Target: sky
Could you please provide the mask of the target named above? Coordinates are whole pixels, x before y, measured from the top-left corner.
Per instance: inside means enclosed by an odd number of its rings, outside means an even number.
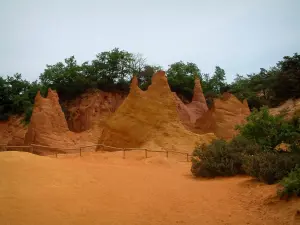
[[[149,64],[161,65],[165,69],[171,64],[178,61],[191,62],[196,63],[203,73],[208,73],[212,74],[216,65],[225,69],[227,81],[231,82],[237,74],[245,75],[273,66],[286,55],[292,55],[296,52],[300,53],[300,0],[154,0],[46,0],[0,0],[0,76],[12,75],[19,72],[26,80],[35,81],[44,70],[47,64],[52,65],[74,55],[79,63],[93,60],[97,53],[111,50],[116,47],[134,53],[141,53],[147,60]]]

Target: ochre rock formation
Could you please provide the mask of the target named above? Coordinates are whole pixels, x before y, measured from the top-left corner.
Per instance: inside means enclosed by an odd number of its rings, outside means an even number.
[[[70,130],[76,132],[80,132],[95,128],[100,126],[122,103],[125,97],[125,96],[118,93],[102,92],[104,91],[92,89],[73,100],[64,104],[64,107],[68,109],[68,114],[67,122]]]
[[[175,103],[176,101],[178,115],[180,120],[185,127],[189,130],[193,131],[196,120],[202,116],[208,109],[207,105],[206,100],[203,93],[199,78],[195,77],[194,95],[193,96],[192,102],[189,103],[185,105],[177,95],[176,93],[173,93],[175,98]]]
[[[25,134],[27,130],[27,127],[22,123],[23,117],[16,116],[12,116],[10,117],[9,117],[8,121],[1,121],[0,124],[0,144],[17,145],[23,145],[24,143]]]
[[[129,94],[123,103],[111,117],[106,122],[101,138],[99,139],[99,143],[103,143],[107,145],[121,147],[135,147],[150,146],[152,149],[157,147],[158,148],[178,150],[189,152],[192,151],[196,143],[208,143],[215,138],[214,134],[197,135],[185,129],[180,121],[176,107],[176,100],[173,93],[171,91],[164,72],[160,71],[153,75],[152,82],[147,91],[142,91],[137,85],[137,80],[135,76],[132,81]]]
[[[20,129],[18,130],[12,134],[12,136],[11,140],[8,141],[7,145],[15,146],[19,146],[24,145],[25,135],[27,131],[27,129]]]
[[[194,124],[198,118],[200,118],[207,110],[208,112],[208,108],[205,97],[204,96],[201,85],[200,80],[198,77],[195,77],[194,95],[193,96],[192,102],[186,105],[189,110],[191,116],[190,119],[191,123]]]
[[[177,95],[177,94],[173,92],[174,97],[177,111],[179,118],[182,123],[185,127],[187,129],[192,131],[193,125],[191,121],[191,116],[192,118],[191,112],[187,106],[188,105],[185,105]]]
[[[288,100],[279,106],[274,108],[270,108],[269,110],[270,114],[274,115],[278,115],[284,112],[286,120],[287,119],[291,119],[293,116],[295,112],[300,110],[300,99],[290,99]]]
[[[59,103],[58,94],[50,89],[49,88],[47,98],[43,98],[40,94],[40,92],[38,92],[35,98],[35,102],[31,119],[25,138],[25,144],[35,144],[60,148],[74,148],[80,144],[89,143],[90,145],[92,135],[87,133],[83,134],[76,134],[69,131],[67,123],[63,112]]]
[[[204,133],[211,132],[215,133],[218,138],[230,139],[238,133],[235,129],[236,125],[241,124],[245,122],[245,118],[250,114],[250,111],[246,100],[244,100],[242,104],[235,96],[229,93],[224,93],[221,99],[214,99],[213,107],[205,113],[201,118],[197,119],[195,126],[195,132],[200,133]]]

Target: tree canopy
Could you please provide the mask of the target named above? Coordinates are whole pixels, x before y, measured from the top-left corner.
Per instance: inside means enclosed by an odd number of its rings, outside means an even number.
[[[300,98],[300,55],[296,53],[292,56],[287,56],[283,57],[283,60],[278,62],[275,66],[268,69],[261,68],[259,73],[243,76],[237,75],[235,80],[230,86],[230,91],[235,94],[238,98],[243,99],[247,99],[251,108],[259,108],[264,105],[266,105],[270,107],[274,107],[287,100],[293,98]]]
[[[59,96],[62,101],[74,98],[90,88],[97,88],[104,91],[119,92],[128,92],[132,75],[135,74],[139,81],[139,85],[142,90],[146,90],[151,83],[152,75],[159,70],[164,69],[160,66],[147,64],[146,59],[140,54],[135,54],[115,48],[110,51],[101,52],[90,62],[87,61],[80,64],[76,61],[75,55],[53,65],[47,65],[37,81],[29,82],[23,79],[21,74],[17,73],[12,76],[0,77],[0,120],[6,120],[11,114],[25,114],[25,120],[29,122],[35,95],[39,89],[43,96],[48,88],[52,88],[58,92]],[[300,97],[300,55],[296,53],[292,56],[284,56],[282,61],[279,61],[275,66],[268,69],[261,68],[260,72],[248,75],[236,75],[235,81],[230,84],[226,84],[226,72],[220,66],[216,66],[213,75],[202,73],[200,69],[195,63],[179,61],[169,65],[166,71],[167,77],[171,90],[177,93],[180,97],[186,101],[190,101],[193,95],[194,81],[196,75],[200,78],[204,93],[207,98],[215,97],[226,91],[232,92],[240,99],[247,99],[249,103],[250,108],[259,108],[264,105],[271,106],[275,106],[288,99]]]

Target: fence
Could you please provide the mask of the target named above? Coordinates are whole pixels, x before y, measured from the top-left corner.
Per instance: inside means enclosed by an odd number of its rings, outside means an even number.
[[[123,153],[123,157],[125,160],[126,151],[144,151],[145,153],[145,158],[148,158],[148,152],[154,152],[165,153],[167,158],[169,157],[169,153],[185,155],[186,157],[187,162],[188,162],[191,156],[190,154],[182,152],[170,150],[164,150],[166,151],[160,150],[152,150],[144,148],[122,148],[100,144],[96,144],[78,147],[79,148],[61,148],[46,146],[34,144],[32,144],[29,146],[11,146],[3,144],[0,144],[0,148],[4,148],[4,151],[8,151],[8,149],[29,149],[28,152],[38,154],[38,148],[47,149],[45,150],[50,150],[50,153],[54,153],[55,156],[58,157],[58,154],[62,154],[77,153],[79,149],[79,154],[81,158],[82,156],[83,149],[92,147],[96,147],[100,146],[106,148],[114,149],[117,151],[122,151]],[[103,149],[99,151],[104,151],[111,152]],[[97,148],[95,150],[97,153]]]

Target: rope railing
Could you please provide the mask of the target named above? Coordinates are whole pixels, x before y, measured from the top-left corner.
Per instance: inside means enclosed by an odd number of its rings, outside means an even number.
[[[148,152],[154,152],[165,153],[167,158],[169,157],[169,153],[179,154],[186,155],[186,160],[189,161],[189,157],[193,156],[188,153],[178,151],[168,150],[152,150],[145,148],[122,148],[113,146],[109,146],[104,144],[95,144],[91,145],[81,146],[77,148],[63,148],[47,146],[35,144],[32,144],[28,146],[12,146],[4,144],[0,144],[0,148],[3,147],[5,152],[9,149],[13,148],[17,149],[19,148],[23,149],[26,148],[30,149],[30,153],[34,153],[37,151],[33,151],[37,148],[44,148],[50,150],[50,152],[54,152],[54,153],[57,159],[58,158],[58,154],[64,154],[75,153],[73,152],[67,152],[65,151],[75,150],[79,150],[79,154],[81,158],[82,156],[82,152],[84,148],[94,147],[101,146],[105,148],[108,148],[115,149],[118,151],[122,151],[123,153],[123,157],[125,160],[125,152],[128,151],[134,151],[136,150],[141,151],[145,151],[145,158],[148,158]],[[99,151],[96,147],[95,152]],[[99,150],[102,151],[106,151],[104,150]]]

